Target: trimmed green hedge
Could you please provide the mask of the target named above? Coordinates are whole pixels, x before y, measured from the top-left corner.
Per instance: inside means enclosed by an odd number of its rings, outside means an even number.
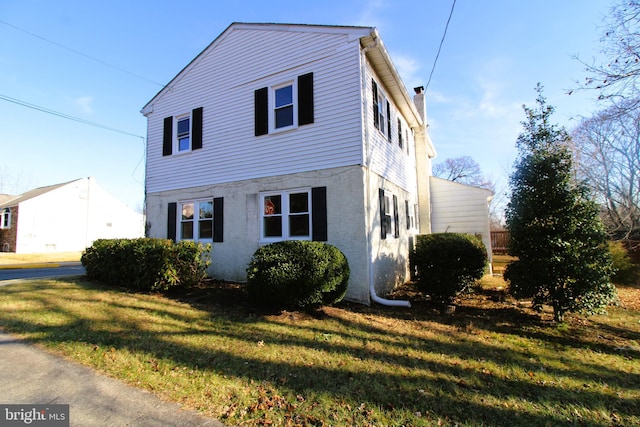
[[[272,308],[309,308],[332,304],[341,300],[346,293],[350,272],[347,260],[343,253],[335,247],[326,243],[309,241],[283,241],[260,247],[254,254],[247,268],[247,290],[250,298],[257,303]]]
[[[81,261],[89,278],[111,285],[119,286],[138,291],[157,291],[179,286],[186,287],[197,284],[206,277],[206,270],[210,262],[210,245],[203,245],[188,241],[174,243],[170,240],[164,239],[142,238],[138,239],[98,239],[82,253]]]
[[[412,268],[415,268],[418,287],[423,292],[431,296],[434,301],[445,304],[450,302],[467,287],[483,276],[487,263],[487,254],[486,249],[480,238],[472,235],[455,233],[437,233],[435,234],[417,236],[416,247],[410,252],[410,261]]]

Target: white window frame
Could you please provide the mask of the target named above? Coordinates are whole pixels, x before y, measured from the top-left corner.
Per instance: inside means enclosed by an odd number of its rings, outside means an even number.
[[[385,190],[384,193],[385,213],[385,217],[390,217],[390,222],[387,226],[386,233],[386,238],[395,238],[395,233],[396,219],[394,215],[393,193],[389,191]],[[400,215],[399,211],[397,215]]]
[[[269,243],[288,240],[312,240],[312,227],[313,223],[312,212],[312,193],[311,188],[297,188],[297,189],[263,192],[259,194],[260,212],[260,243]],[[281,196],[281,213],[276,215],[281,216],[282,236],[265,236],[265,218],[270,216],[265,213],[265,198],[272,196]],[[291,232],[289,228],[289,217],[297,215],[308,215],[309,221],[308,220],[309,234],[305,236],[291,236]],[[306,193],[308,202],[307,207],[307,212],[295,213],[290,213],[290,194]]]
[[[269,133],[275,133],[298,128],[298,96],[297,79],[293,78],[269,87],[268,104],[269,102]],[[292,100],[291,104],[293,120],[291,125],[276,128],[276,91],[290,86],[292,87]]]
[[[5,207],[0,214],[0,229],[10,229],[11,227],[11,210],[9,207]]]
[[[174,117],[174,127],[175,131],[173,136],[173,140],[174,148],[173,153],[178,154],[190,152],[192,151],[193,143],[193,120],[192,113],[191,112]],[[188,132],[189,144],[188,148],[181,150],[180,147],[180,139],[178,131],[178,123],[183,120],[188,118],[189,122],[189,130]]]
[[[378,98],[377,100],[373,100],[377,107],[378,123],[378,129],[384,136],[390,140],[391,138],[387,131],[388,129],[388,125],[387,120],[391,120],[387,116],[387,104],[388,100],[386,96],[379,83],[376,83],[377,87],[377,94]]]
[[[209,243],[213,242],[214,225],[213,220],[214,211],[213,204],[213,197],[207,198],[181,201],[177,203],[177,228],[178,226],[177,235],[177,240],[189,240],[198,242]],[[202,238],[199,236],[200,232],[200,222],[206,220],[211,220],[211,237]],[[200,218],[200,203],[211,203],[211,218]],[[189,220],[184,220],[182,215],[183,209],[183,205],[193,204],[193,218]],[[190,238],[183,237],[183,230],[182,223],[193,222],[193,236]]]

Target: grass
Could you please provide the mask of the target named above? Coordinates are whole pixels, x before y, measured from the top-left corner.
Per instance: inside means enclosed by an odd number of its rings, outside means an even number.
[[[7,252],[0,252],[0,265],[18,264],[60,262],[67,262],[80,261],[81,252],[44,253],[34,254],[19,254]]]
[[[622,307],[612,307],[609,316],[573,317],[560,326],[551,322],[551,312],[535,313],[516,301],[496,301],[494,293],[475,293],[460,301],[454,316],[443,316],[410,288],[404,288],[398,297],[412,297],[412,309],[372,307],[344,304],[311,313],[296,312],[262,313],[247,303],[241,286],[217,282],[173,296],[133,294],[101,286],[82,279],[65,280],[37,280],[0,287],[0,326],[71,359],[232,425],[271,425],[498,426],[640,425],[640,289],[621,288]]]

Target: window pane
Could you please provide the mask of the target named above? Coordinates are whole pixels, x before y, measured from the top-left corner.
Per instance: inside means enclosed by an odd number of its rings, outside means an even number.
[[[190,123],[190,119],[188,118],[183,118],[185,119],[178,120],[177,129],[177,135],[180,136],[184,135],[189,133]]]
[[[207,218],[209,219],[213,218],[213,202],[211,201],[207,201],[205,202],[199,202],[199,219],[203,219]]]
[[[190,149],[190,139],[188,135],[187,137],[181,138],[179,140],[178,147],[179,151],[185,151]]]
[[[194,204],[192,203],[186,203],[182,204],[182,220],[191,220],[193,219],[194,211]]]
[[[290,213],[304,213],[309,212],[308,205],[308,193],[306,192],[304,193],[296,193],[290,195]]]
[[[192,220],[187,222],[182,222],[181,225],[181,239],[193,239],[193,224]]]
[[[308,213],[303,215],[293,215],[289,216],[289,228],[290,236],[295,237],[305,237],[310,235],[309,230],[309,217]]]
[[[266,196],[264,199],[264,215],[278,215],[282,213],[281,202],[281,195],[275,195],[273,196]]]
[[[282,237],[282,217],[278,216],[273,216],[271,217],[264,217],[264,237]]]
[[[288,86],[275,90],[275,108],[279,107],[289,105],[293,103],[293,97],[292,86]]]
[[[201,239],[211,239],[213,236],[213,221],[211,220],[202,220],[198,222],[199,236],[197,236]]]
[[[293,106],[288,106],[275,110],[275,127],[280,128],[293,125]]]

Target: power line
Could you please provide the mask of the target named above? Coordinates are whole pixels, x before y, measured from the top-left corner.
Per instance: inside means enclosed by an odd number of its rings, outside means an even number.
[[[428,81],[426,85],[425,91],[425,93],[428,88],[438,60],[447,32],[448,27],[455,7],[456,1],[457,0],[453,0],[452,6],[451,9],[445,28],[437,53]]]
[[[63,49],[64,49],[73,53],[101,64],[129,75],[148,82],[163,87],[166,85],[157,82],[135,73],[129,71],[94,57],[81,52],[57,42],[48,39],[44,37],[14,25],[0,19],[0,23],[22,32]]]
[[[23,101],[18,99],[9,97],[0,93],[0,99],[22,106],[69,120],[81,123],[87,125],[122,134],[142,139],[144,141],[145,137],[125,131],[76,117],[63,113]]]

